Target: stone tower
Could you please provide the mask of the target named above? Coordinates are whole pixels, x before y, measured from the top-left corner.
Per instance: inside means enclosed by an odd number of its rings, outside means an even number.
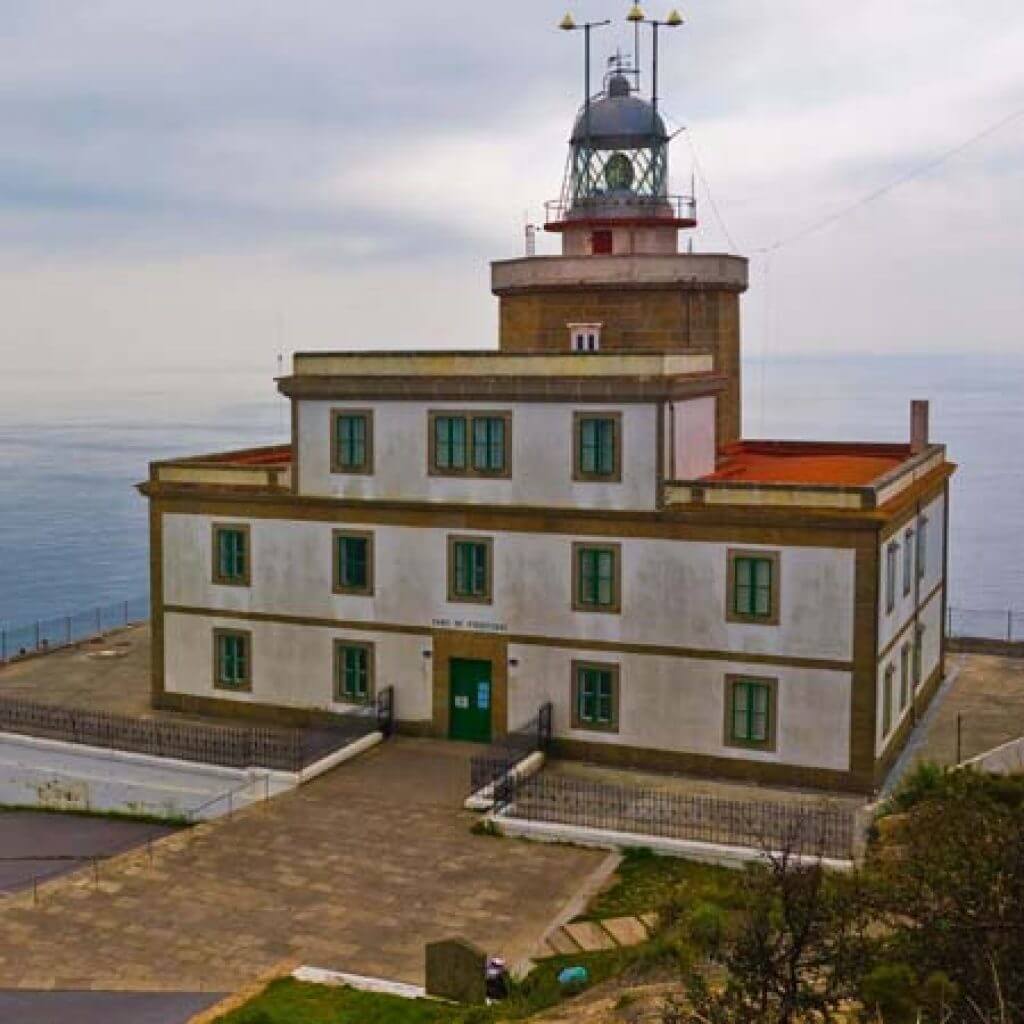
[[[546,230],[561,235],[562,254],[500,261],[492,263],[492,291],[500,299],[500,349],[509,352],[595,351],[666,352],[702,349],[714,352],[717,370],[728,377],[728,386],[719,399],[717,429],[719,446],[740,437],[740,334],[739,295],[747,289],[747,259],[737,256],[679,251],[680,232],[697,226],[695,198],[670,194],[668,184],[668,152],[670,139],[655,102],[639,96],[638,75],[617,59],[597,97],[588,97],[575,122],[570,141],[570,156],[560,199],[546,204]]]

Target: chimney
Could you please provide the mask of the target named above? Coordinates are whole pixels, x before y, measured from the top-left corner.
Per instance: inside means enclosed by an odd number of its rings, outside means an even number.
[[[910,427],[910,444],[912,454],[918,454],[926,449],[929,443],[929,402],[925,400],[912,400],[911,404]]]

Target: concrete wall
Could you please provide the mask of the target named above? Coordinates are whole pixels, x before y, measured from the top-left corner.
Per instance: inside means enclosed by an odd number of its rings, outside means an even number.
[[[494,593],[491,605],[469,605],[447,601],[446,536],[475,531],[351,524],[351,528],[375,533],[375,595],[369,598],[332,593],[332,526],[328,523],[262,520],[252,521],[251,587],[218,586],[211,582],[211,526],[217,519],[199,515],[167,515],[164,519],[164,603],[199,609],[249,612],[429,628],[450,619],[472,617],[509,634],[614,641],[766,655],[848,661],[853,657],[854,552],[849,549],[793,547],[781,549],[780,623],[776,627],[725,621],[728,544],[632,538],[606,538],[621,543],[622,614],[572,611],[572,535],[499,532],[479,535],[494,538]],[[209,649],[200,652],[209,677]]]
[[[580,412],[614,411],[622,413],[622,480],[618,483],[582,483],[573,481],[574,450],[573,407],[562,403],[465,403],[400,401],[396,402],[353,403],[306,400],[298,401],[299,467],[301,494],[347,498],[571,507],[652,509],[656,503],[656,405],[589,405],[577,407]],[[512,476],[507,479],[431,476],[428,472],[428,411],[481,410],[512,413]],[[368,476],[330,473],[331,412],[335,408],[374,409],[374,473]]]
[[[296,784],[286,773],[241,770],[109,750],[45,739],[2,733],[0,737],[0,804],[145,814],[163,817],[183,817],[209,803],[198,815],[209,819],[228,813],[228,800],[219,798],[231,790],[243,789],[232,797],[233,809],[263,798],[267,791],[264,777],[269,778],[269,792],[272,796]]]

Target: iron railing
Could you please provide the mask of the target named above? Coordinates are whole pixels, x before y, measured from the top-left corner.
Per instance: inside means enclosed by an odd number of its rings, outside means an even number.
[[[981,639],[1012,642],[1024,642],[1024,612],[1007,609],[971,609],[948,607],[947,612],[946,632],[948,637],[955,639]]]
[[[682,195],[667,195],[663,196],[639,196],[624,200],[604,197],[550,200],[545,202],[545,224],[566,224],[578,219],[595,218],[612,220],[625,219],[637,215],[654,220],[663,219],[671,221],[696,222],[696,201],[694,197]]]
[[[148,596],[139,596],[131,599],[94,607],[67,614],[18,625],[0,624],[0,664],[33,653],[54,650],[101,636],[115,629],[148,620],[150,612]]]
[[[537,751],[547,752],[551,743],[553,706],[551,702],[545,702],[540,706],[536,715],[520,727],[509,732],[478,755],[472,758],[470,764],[470,793],[474,793],[504,776],[520,761]]]
[[[0,697],[0,730],[99,747],[239,768],[254,766],[297,772],[351,740],[351,733],[342,728],[311,730],[287,729],[265,726],[239,726],[140,718],[107,712],[76,709]]]
[[[589,781],[571,777],[542,773],[523,779],[510,772],[495,781],[495,808],[509,815],[530,820],[684,840],[776,850],[784,849],[808,855],[847,859],[851,856],[855,831],[854,812],[849,808],[825,802],[814,804],[766,801],[746,801]]]

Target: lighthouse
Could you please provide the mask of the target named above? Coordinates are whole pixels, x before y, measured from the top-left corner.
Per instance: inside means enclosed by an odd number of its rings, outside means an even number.
[[[571,124],[568,160],[559,198],[545,203],[545,230],[560,236],[561,253],[492,262],[492,291],[499,299],[499,346],[505,352],[712,352],[716,371],[728,378],[717,408],[716,441],[721,446],[741,436],[740,347],[740,296],[748,287],[748,260],[733,254],[693,252],[689,234],[698,224],[695,196],[673,191],[670,162],[671,137],[659,107],[657,88],[658,28],[680,26],[683,20],[673,11],[664,22],[647,19],[637,6],[629,14],[638,31],[645,24],[652,28],[651,93],[644,96],[638,49],[631,62],[616,54],[609,61],[598,93],[590,93],[590,36],[603,22],[577,26],[568,14],[560,27],[585,32],[585,97]]]

